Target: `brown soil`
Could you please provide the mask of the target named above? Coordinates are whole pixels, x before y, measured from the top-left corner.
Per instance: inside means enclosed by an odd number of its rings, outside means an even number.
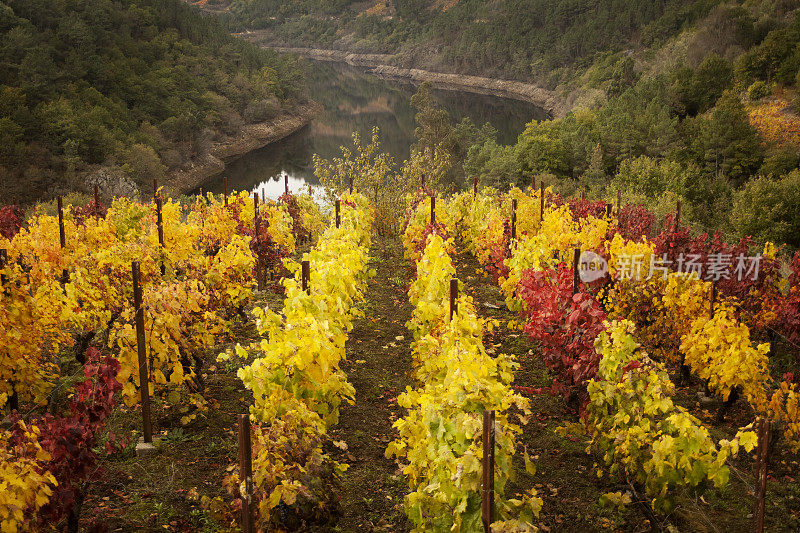
[[[339,524],[339,531],[358,532],[381,531],[401,532],[409,529],[403,506],[407,485],[394,459],[387,459],[384,454],[387,444],[396,437],[392,422],[405,413],[396,403],[397,394],[414,384],[408,373],[411,369],[410,340],[405,324],[412,312],[406,293],[410,270],[403,258],[403,250],[398,240],[379,239],[371,251],[371,268],[375,268],[377,274],[369,283],[363,318],[356,321],[347,344],[347,361],[343,366],[356,390],[356,403],[342,409],[339,425],[331,431],[332,435],[347,442],[348,450],[340,459],[351,464],[343,479],[343,517]]]

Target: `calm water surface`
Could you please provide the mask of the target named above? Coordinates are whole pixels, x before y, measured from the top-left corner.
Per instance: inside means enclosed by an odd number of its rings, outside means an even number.
[[[414,112],[409,103],[416,89],[411,83],[381,79],[355,67],[335,63],[311,62],[309,80],[310,96],[324,106],[324,110],[307,126],[283,140],[247,154],[228,164],[225,173],[203,185],[203,190],[222,193],[222,176],[228,176],[230,190],[256,191],[268,198],[274,199],[284,192],[284,177],[288,175],[290,191],[308,190],[308,186],[317,187],[319,183],[313,172],[313,153],[328,159],[341,156],[340,145],[352,146],[352,133],[358,131],[365,140],[370,139],[372,127],[379,126],[382,149],[392,155],[398,163],[408,158],[414,139]],[[468,116],[478,127],[488,121],[498,132],[498,143],[513,144],[528,122],[545,118],[546,112],[530,103],[504,98],[456,91],[434,90],[434,96],[438,104],[456,121]]]

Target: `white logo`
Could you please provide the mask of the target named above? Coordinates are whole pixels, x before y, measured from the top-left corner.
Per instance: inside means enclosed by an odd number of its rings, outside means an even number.
[[[595,281],[604,277],[608,270],[608,263],[603,257],[591,251],[585,251],[581,253],[579,261],[579,275],[582,282],[587,283]]]

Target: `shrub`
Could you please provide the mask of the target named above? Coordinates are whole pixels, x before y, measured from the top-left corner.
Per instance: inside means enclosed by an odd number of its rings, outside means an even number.
[[[772,85],[760,80],[756,80],[748,89],[747,93],[750,101],[756,101],[766,97],[770,95],[772,91]]]

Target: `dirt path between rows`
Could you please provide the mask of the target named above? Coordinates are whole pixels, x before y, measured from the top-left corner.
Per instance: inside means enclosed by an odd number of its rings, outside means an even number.
[[[370,280],[363,305],[364,317],[356,320],[346,345],[347,359],[342,366],[356,390],[356,403],[342,407],[339,424],[329,431],[334,440],[345,440],[348,448],[335,458],[351,465],[343,478],[342,507],[343,515],[338,525],[337,531],[358,532],[381,531],[402,532],[410,529],[404,510],[403,499],[409,489],[394,459],[387,459],[384,454],[387,444],[397,435],[391,424],[405,412],[396,404],[396,396],[414,382],[409,375],[411,368],[410,338],[404,323],[410,318],[412,308],[408,301],[406,290],[411,272],[408,262],[403,259],[403,250],[398,238],[376,238],[370,253],[370,268],[376,269],[376,276]]]

